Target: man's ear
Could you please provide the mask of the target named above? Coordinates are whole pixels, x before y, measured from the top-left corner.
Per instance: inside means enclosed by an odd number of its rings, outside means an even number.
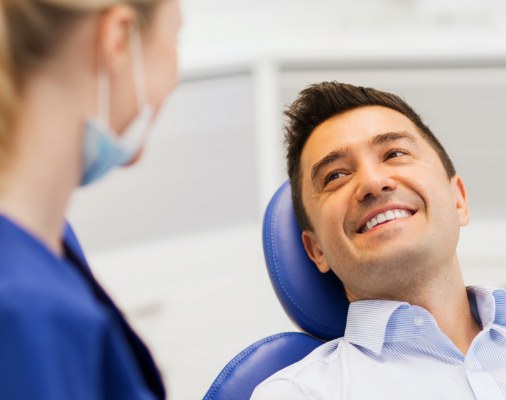
[[[123,68],[126,65],[130,65],[131,61],[130,42],[131,32],[134,28],[136,24],[136,15],[134,10],[130,7],[126,5],[119,5],[109,8],[100,15],[98,23],[98,32],[97,43],[100,57],[100,61],[104,67],[113,72]]]
[[[314,262],[321,273],[325,273],[330,270],[330,266],[329,266],[320,246],[320,245],[315,233],[307,230],[302,231],[302,239],[304,246],[306,252],[311,260]]]
[[[467,225],[469,221],[469,211],[467,203],[467,194],[466,189],[464,183],[462,179],[459,175],[455,175],[451,180],[452,187],[455,197],[456,205],[459,216],[460,225],[463,226]]]

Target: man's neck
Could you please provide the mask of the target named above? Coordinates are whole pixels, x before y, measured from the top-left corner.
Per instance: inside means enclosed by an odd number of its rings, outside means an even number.
[[[423,279],[417,278],[417,286],[411,285],[389,290],[389,293],[395,293],[395,295],[382,295],[370,293],[366,296],[357,296],[347,290],[347,295],[350,302],[365,299],[379,299],[399,301],[422,307],[432,314],[442,332],[447,336],[462,353],[466,354],[473,340],[481,330],[480,324],[474,319],[459,264],[456,257],[446,269],[438,268],[439,274],[433,270],[431,274]]]
[[[459,268],[459,282],[454,281],[447,285],[429,289],[424,296],[418,299],[412,299],[409,303],[418,305],[426,309],[432,314],[441,330],[454,344],[463,354],[466,354],[473,340],[481,330],[480,324],[475,320],[471,310],[467,292]],[[455,280],[455,274],[452,279]]]

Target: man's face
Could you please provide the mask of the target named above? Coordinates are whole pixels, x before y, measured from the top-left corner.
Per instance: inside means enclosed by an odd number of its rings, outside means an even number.
[[[459,176],[449,179],[436,152],[421,135],[417,127],[403,114],[388,108],[377,106],[366,106],[343,113],[324,122],[317,127],[306,142],[301,155],[302,197],[307,214],[314,228],[314,232],[304,231],[303,239],[307,252],[323,273],[331,269],[342,279],[351,300],[370,298],[394,298],[444,274],[453,265],[458,267],[455,251],[461,226],[467,224],[468,218],[465,189]]]

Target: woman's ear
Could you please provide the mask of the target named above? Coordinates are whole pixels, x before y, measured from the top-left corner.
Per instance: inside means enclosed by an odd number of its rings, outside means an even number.
[[[130,7],[126,5],[118,5],[110,8],[105,11],[99,16],[97,44],[99,52],[99,62],[112,73],[122,69],[126,66],[129,66],[131,62],[130,42],[132,29],[134,29],[137,22],[135,11]]]
[[[327,262],[315,233],[305,229],[302,233],[302,239],[305,250],[309,257],[316,265],[320,272],[325,273],[329,271],[330,267]]]
[[[464,183],[462,179],[459,175],[455,175],[451,180],[452,188],[455,196],[456,206],[459,216],[460,225],[463,226],[467,225],[469,221],[469,211],[467,203],[467,194],[466,189]]]

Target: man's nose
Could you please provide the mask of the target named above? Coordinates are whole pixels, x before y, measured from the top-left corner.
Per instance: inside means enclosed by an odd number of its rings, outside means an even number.
[[[388,192],[395,190],[397,185],[396,181],[392,177],[390,172],[386,166],[382,165],[369,165],[367,166],[363,166],[358,172],[356,176],[357,181],[356,196],[357,201],[362,202],[372,198],[376,198],[380,197]]]

